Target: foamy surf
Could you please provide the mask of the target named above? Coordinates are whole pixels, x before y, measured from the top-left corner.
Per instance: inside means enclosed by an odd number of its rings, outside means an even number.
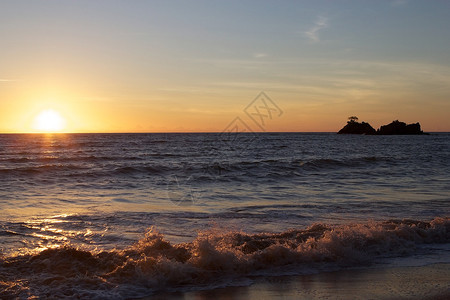
[[[425,246],[450,243],[450,218],[436,218],[429,222],[411,220],[359,223],[333,226],[325,224],[315,224],[305,229],[293,229],[279,233],[248,234],[244,232],[226,232],[215,230],[201,232],[193,241],[185,243],[170,243],[165,236],[154,229],[148,231],[143,238],[130,247],[120,250],[101,251],[66,245],[45,250],[38,253],[13,256],[1,256],[0,261],[0,298],[69,298],[116,299],[142,297],[165,291],[183,291],[195,289],[209,289],[239,284],[250,284],[253,276],[268,275],[304,274],[358,267],[368,267],[382,260],[414,256],[418,250],[423,251]]]

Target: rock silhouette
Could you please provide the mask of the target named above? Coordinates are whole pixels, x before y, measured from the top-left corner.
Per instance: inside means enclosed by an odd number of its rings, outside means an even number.
[[[347,122],[347,124],[337,133],[340,134],[376,134],[376,130],[368,123],[364,122],[360,123],[354,120],[351,120]]]
[[[425,134],[421,129],[420,123],[407,124],[403,122],[397,120],[390,123],[391,124],[381,126],[377,131],[369,123],[363,122],[357,122],[357,117],[350,117],[346,125],[340,130],[339,130],[338,134],[355,134],[378,135],[410,135]]]
[[[422,130],[421,129],[420,123],[407,124],[403,122],[397,120],[390,123],[391,124],[381,126],[380,129],[377,130],[377,134],[384,135],[401,135],[420,134],[424,134]]]

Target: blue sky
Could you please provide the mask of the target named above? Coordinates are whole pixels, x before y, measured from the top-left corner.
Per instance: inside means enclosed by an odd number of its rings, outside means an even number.
[[[0,1],[0,115],[0,131],[26,131],[26,123],[38,110],[53,106],[72,122],[73,131],[220,131],[230,119],[242,114],[242,110],[260,91],[264,91],[284,109],[283,117],[271,123],[270,131],[338,131],[349,115],[356,115],[377,127],[396,119],[412,122],[420,121],[426,131],[450,131],[450,53],[450,1],[132,1],[48,1]]]

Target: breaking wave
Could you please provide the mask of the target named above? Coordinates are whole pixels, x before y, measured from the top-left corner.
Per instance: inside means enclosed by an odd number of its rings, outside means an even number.
[[[293,229],[280,233],[271,233],[249,234],[242,232],[222,232],[212,230],[200,233],[192,242],[173,244],[166,240],[164,235],[153,229],[149,230],[142,239],[126,249],[106,251],[95,250],[67,245],[32,254],[4,257],[0,256],[0,298],[19,298],[38,297],[59,299],[63,297],[101,299],[117,299],[146,296],[163,291],[182,291],[188,289],[208,289],[220,286],[226,286],[237,280],[247,279],[251,276],[264,275],[301,274],[370,264],[387,257],[402,257],[414,254],[415,249],[425,244],[450,243],[450,218],[436,218],[430,222],[412,220],[375,222],[334,226],[323,224],[315,224],[305,229]]]

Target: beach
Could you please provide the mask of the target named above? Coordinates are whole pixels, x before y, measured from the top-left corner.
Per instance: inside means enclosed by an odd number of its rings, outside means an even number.
[[[360,269],[346,270],[309,275],[274,277],[268,277],[255,279],[253,284],[249,286],[220,288],[212,290],[162,294],[143,299],[169,299],[173,300],[184,299],[188,300],[193,299],[197,300],[210,299],[312,299],[367,299],[392,300],[397,299],[444,300],[450,298],[450,264],[433,264],[433,265],[410,267]]]

